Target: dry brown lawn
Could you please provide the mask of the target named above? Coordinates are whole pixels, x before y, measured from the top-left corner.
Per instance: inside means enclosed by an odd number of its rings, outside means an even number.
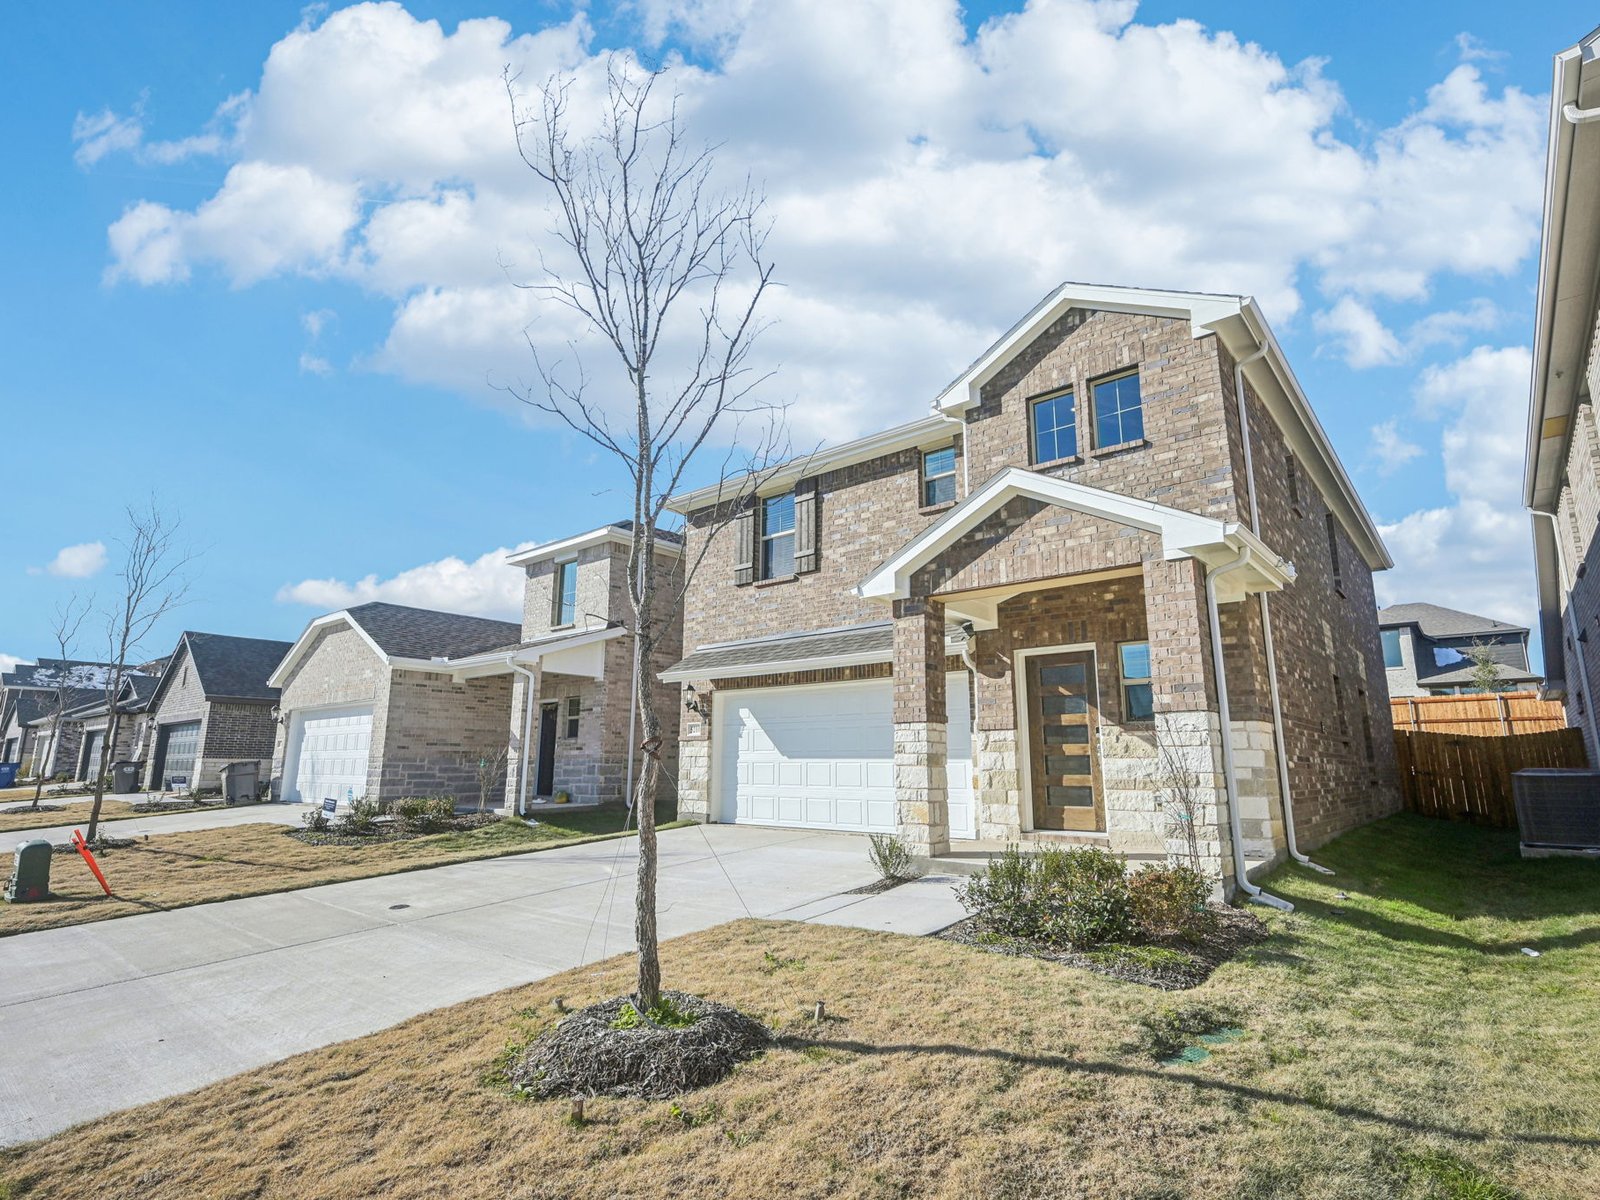
[[[59,805],[61,811],[0,811],[0,832],[9,832],[34,828],[43,828],[87,823],[92,805],[92,798],[76,798],[53,801],[47,792],[41,800],[41,806]],[[135,813],[130,802],[109,797],[103,799],[101,814],[102,821],[113,821],[123,818],[160,815]],[[173,812],[197,812],[224,806],[219,804],[205,804]],[[15,802],[0,798],[0,809],[15,807]],[[21,801],[31,801],[32,794],[29,788],[26,795],[15,798]],[[105,831],[110,836],[116,836],[117,829],[113,826]]]
[[[153,836],[127,847],[95,853],[114,893],[106,899],[83,859],[72,852],[53,856],[50,901],[21,904],[0,903],[0,936],[118,917],[549,848],[615,835],[624,820],[621,809],[600,809],[547,820],[535,825],[506,820],[468,832],[443,833],[405,840],[361,845],[308,845],[290,836],[286,825],[252,824]],[[10,876],[10,855],[0,855],[0,878]]]
[[[1326,852],[1337,879],[1286,871],[1274,884],[1302,905],[1293,916],[1268,915],[1273,937],[1179,997],[1038,960],[1007,958],[945,941],[784,923],[742,922],[674,941],[663,948],[668,985],[737,1004],[783,1031],[788,1042],[713,1086],[672,1102],[590,1101],[585,1125],[571,1126],[566,1103],[522,1101],[489,1082],[508,1039],[519,1044],[558,1019],[557,1001],[574,1007],[627,989],[629,965],[617,959],[417,1018],[388,1031],[290,1059],[168,1102],[146,1105],[0,1155],[4,1198],[186,1199],[565,1200],[570,1197],[958,1198],[964,1200],[1079,1197],[1389,1200],[1593,1197],[1600,1164],[1600,1071],[1587,1051],[1600,1010],[1600,884],[1591,864],[1521,864],[1503,836],[1402,818],[1354,835]],[[1163,1066],[1135,1045],[1140,1020],[1175,1002],[1234,1006],[1246,1034],[1195,1065]],[[831,1018],[818,1028],[806,1016],[820,997]]]

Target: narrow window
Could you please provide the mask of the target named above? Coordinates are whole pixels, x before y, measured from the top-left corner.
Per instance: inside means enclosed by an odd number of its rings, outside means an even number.
[[[1342,593],[1342,575],[1339,552],[1337,528],[1334,515],[1330,511],[1325,518],[1330,564],[1334,590]]]
[[[574,695],[567,698],[566,703],[566,725],[565,736],[570,739],[577,737],[579,732],[580,709],[581,705],[580,697]]]
[[[1348,717],[1340,677],[1336,673],[1332,677],[1332,682],[1336,714],[1339,732],[1341,737],[1348,738],[1349,731],[1348,724]]]
[[[1375,749],[1371,718],[1367,702],[1366,691],[1358,688],[1358,703],[1360,708],[1362,728],[1366,761],[1370,764],[1375,761]]]
[[[1104,448],[1140,441],[1144,435],[1139,374],[1135,371],[1092,384],[1092,402],[1094,414],[1096,447]]]
[[[1382,629],[1380,633],[1383,651],[1384,663],[1386,668],[1398,668],[1403,666],[1403,657],[1401,645],[1402,632],[1398,629]]]
[[[1058,394],[1041,398],[1032,402],[1030,409],[1033,437],[1033,463],[1038,464],[1074,457],[1077,453],[1075,400],[1073,393],[1069,390]]]
[[[1287,455],[1285,459],[1287,486],[1291,506],[1296,509],[1301,508],[1301,500],[1297,465],[1295,456],[1291,453]]]
[[[1153,699],[1150,672],[1150,654],[1148,642],[1130,642],[1119,645],[1119,658],[1125,719],[1130,721],[1151,719],[1153,715]]]
[[[576,561],[567,561],[556,564],[554,583],[554,599],[552,617],[552,625],[557,627],[574,624],[576,615],[576,589],[578,565]]]
[[[922,505],[932,507],[956,500],[956,453],[954,446],[927,452],[922,455]]]
[[[763,499],[762,512],[761,577],[765,579],[785,578],[795,573],[794,543],[795,519],[793,492]]]

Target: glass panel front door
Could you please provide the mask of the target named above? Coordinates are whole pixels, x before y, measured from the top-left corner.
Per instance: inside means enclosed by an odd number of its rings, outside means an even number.
[[[1083,651],[1030,657],[1027,661],[1028,730],[1034,828],[1043,830],[1104,831],[1095,731],[1099,719],[1092,652]]]

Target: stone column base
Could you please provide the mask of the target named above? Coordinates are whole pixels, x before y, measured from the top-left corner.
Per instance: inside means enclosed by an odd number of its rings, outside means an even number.
[[[948,730],[945,722],[917,722],[894,725],[894,782],[899,836],[914,855],[929,857],[949,852],[947,761]]]

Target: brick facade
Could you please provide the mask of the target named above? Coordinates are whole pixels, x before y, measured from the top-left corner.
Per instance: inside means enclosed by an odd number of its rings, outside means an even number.
[[[206,696],[186,643],[182,643],[165,673],[160,691],[145,717],[137,738],[129,741],[126,752],[141,760],[143,786],[152,791],[160,788],[158,753],[164,728],[196,721],[200,723],[198,750],[188,787],[200,789],[221,788],[221,768],[234,763],[254,761],[258,766],[258,778],[264,780],[271,768],[277,731],[270,702],[211,701]]]
[[[1097,740],[1107,845],[1133,854],[1171,851],[1160,781],[1170,761],[1188,765],[1202,798],[1202,855],[1221,878],[1232,870],[1204,565],[1191,558],[1166,560],[1159,535],[1020,497],[1003,506],[913,573],[909,601],[896,601],[893,675],[896,774],[903,835],[923,850],[940,845],[942,792],[931,781],[946,730],[942,648],[941,597],[981,588],[1026,588],[999,606],[997,628],[975,633],[974,748],[979,837],[1013,840],[1031,828],[1026,718],[1017,711],[1019,652],[1055,645],[1093,648],[1101,708]],[[1076,309],[1045,328],[985,385],[959,432],[973,491],[1003,469],[1020,467],[1230,523],[1250,524],[1250,504],[1234,390],[1234,364],[1217,336],[1194,337],[1187,320]],[[1340,573],[1336,589],[1328,545],[1327,503],[1304,470],[1291,500],[1287,442],[1259,395],[1247,397],[1262,541],[1298,570],[1298,579],[1270,598],[1287,763],[1302,848],[1399,807],[1370,568],[1335,521]],[[919,508],[919,453],[909,449],[817,476],[820,570],[769,584],[735,585],[733,537],[716,509],[688,513],[689,556],[706,555],[689,597],[684,635],[688,647],[880,620],[891,614],[853,588],[943,513]],[[1260,595],[1219,607],[1244,849],[1253,860],[1280,858],[1286,843]],[[1110,448],[1094,445],[1091,388],[1095,380],[1129,369],[1138,370],[1145,436]],[[1074,393],[1080,453],[1046,464],[1031,464],[1030,400],[1066,387]],[[711,816],[709,728],[693,717],[686,726],[680,785],[688,815]],[[1116,646],[1125,640],[1149,642],[1154,717],[1136,722],[1125,715]],[[717,683],[718,688],[807,682],[786,674]]]

